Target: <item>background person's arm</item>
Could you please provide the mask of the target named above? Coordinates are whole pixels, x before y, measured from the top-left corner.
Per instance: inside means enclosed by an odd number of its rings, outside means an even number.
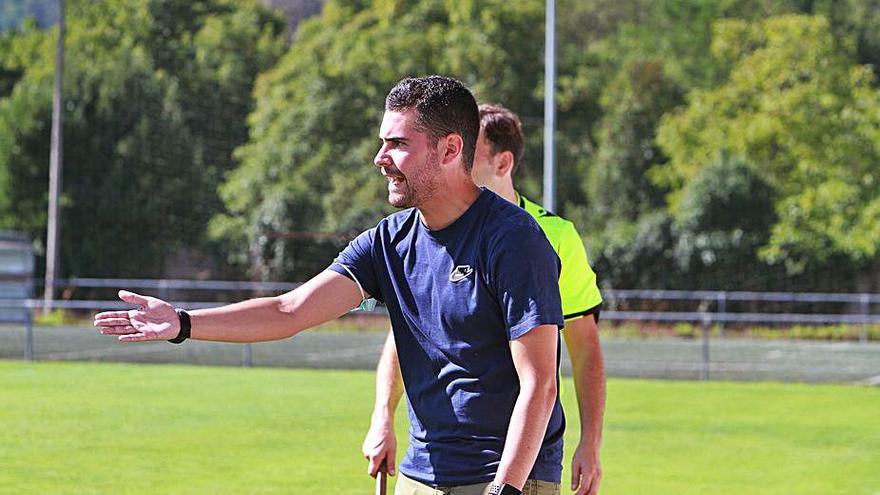
[[[577,399],[581,436],[571,460],[571,489],[578,495],[594,495],[598,489],[601,476],[600,451],[605,395],[604,367],[598,333],[597,318],[591,313],[597,310],[602,301],[595,273],[590,266],[585,246],[574,225],[568,222],[559,233],[558,244],[558,253],[562,262],[559,283],[563,312],[567,319],[563,333],[572,363],[572,373]]]
[[[362,452],[369,462],[368,467],[368,474],[375,478],[384,461],[387,473],[392,476],[396,474],[396,438],[394,430],[394,420],[395,412],[403,393],[403,389],[399,363],[393,332],[389,331],[377,368],[376,381],[376,393],[370,428],[362,445]]]
[[[198,340],[233,342],[256,342],[274,340],[289,337],[305,329],[340,317],[359,304],[363,295],[354,280],[328,270],[321,273],[293,291],[274,297],[258,298],[216,308],[191,311],[191,338]],[[101,334],[118,335],[120,341],[130,342],[173,339],[178,335],[180,328],[178,315],[170,304],[160,299],[120,290],[120,299],[142,307],[133,310],[104,312],[96,315],[94,325],[101,328]]]
[[[578,495],[596,495],[601,478],[601,468],[599,455],[602,436],[602,428],[605,403],[605,380],[604,365],[596,320],[591,313],[583,317],[567,321],[563,333],[572,365],[572,374],[577,400],[580,424],[580,438],[571,461],[571,489]]]
[[[525,483],[532,469],[543,442],[557,395],[557,358],[558,329],[557,325],[542,325],[534,328],[517,339],[510,341],[510,347],[514,365],[520,382],[520,392],[515,404],[508,429],[504,448],[494,482],[498,484],[507,483],[521,490]]]

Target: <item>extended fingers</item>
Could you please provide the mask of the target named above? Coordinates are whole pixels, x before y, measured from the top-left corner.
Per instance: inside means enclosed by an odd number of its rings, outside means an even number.
[[[152,298],[148,296],[144,296],[139,294],[124,290],[120,290],[118,293],[118,297],[124,301],[135,305],[142,306],[146,306]]]
[[[105,327],[126,326],[130,325],[130,319],[127,317],[113,317],[111,318],[106,318],[96,319],[94,322],[94,326],[99,327]]]
[[[124,324],[122,325],[101,327],[101,334],[106,335],[125,335],[136,334],[140,332],[129,324]]]
[[[96,321],[111,318],[126,318],[130,315],[128,311],[105,311],[107,312],[102,312],[95,315],[94,319]]]
[[[156,337],[153,335],[149,335],[142,333],[133,333],[135,334],[122,335],[117,338],[121,342],[136,342],[156,340]]]

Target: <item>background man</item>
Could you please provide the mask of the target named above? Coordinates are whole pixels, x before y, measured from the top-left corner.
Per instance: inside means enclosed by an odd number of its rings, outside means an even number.
[[[512,203],[518,205],[536,218],[562,261],[559,285],[566,322],[563,333],[571,359],[581,427],[580,440],[573,454],[571,487],[579,495],[597,493],[601,478],[601,470],[599,457],[605,396],[605,376],[597,325],[600,305],[602,300],[580,236],[572,223],[548,211],[517,193],[512,179],[525,149],[521,122],[517,115],[502,106],[484,104],[479,107],[481,124],[472,174],[475,183],[487,187]],[[396,442],[393,426],[394,412],[402,394],[394,336],[390,332],[377,368],[377,391],[371,426],[363,445],[364,454],[370,461],[367,472],[375,477],[383,462],[390,474],[394,473]]]
[[[253,342],[284,338],[342,315],[370,296],[387,303],[410,402],[411,438],[396,493],[406,495],[435,493],[435,487],[454,487],[455,494],[517,493],[528,484],[530,493],[557,493],[560,480],[564,422],[557,392],[558,328],[564,323],[557,285],[559,262],[533,217],[488,190],[479,190],[470,176],[479,129],[479,112],[474,98],[464,85],[450,78],[432,76],[400,81],[388,94],[379,135],[382,145],[373,161],[388,181],[389,203],[406,210],[391,215],[353,240],[328,269],[288,294],[186,313],[158,299],[121,291],[120,298],[142,307],[137,310],[99,313],[94,324],[125,342],[166,339],[179,343],[188,338],[233,342]]]

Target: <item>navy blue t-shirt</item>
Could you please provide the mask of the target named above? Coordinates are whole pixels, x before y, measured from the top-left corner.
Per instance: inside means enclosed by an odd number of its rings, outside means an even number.
[[[410,445],[399,468],[407,477],[435,486],[451,486],[492,481],[498,468],[512,411],[520,390],[508,343],[538,326],[551,323],[560,327],[564,324],[558,287],[559,259],[535,220],[525,211],[485,189],[464,214],[446,228],[433,231],[424,226],[416,209],[404,210],[388,217],[353,240],[329,269],[350,278],[353,274],[367,293],[386,304],[390,316],[410,413]],[[558,397],[531,478],[560,483],[564,418]]]

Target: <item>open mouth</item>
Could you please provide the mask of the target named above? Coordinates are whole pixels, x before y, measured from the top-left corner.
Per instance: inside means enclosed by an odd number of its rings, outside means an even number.
[[[406,180],[401,176],[395,176],[389,175],[385,177],[389,182],[390,186],[391,185],[397,186],[401,184]]]

